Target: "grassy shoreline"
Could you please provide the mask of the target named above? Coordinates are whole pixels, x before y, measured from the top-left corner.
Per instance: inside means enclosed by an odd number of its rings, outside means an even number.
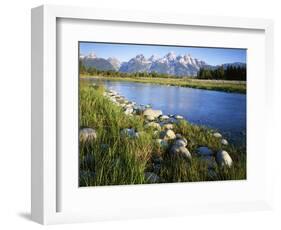
[[[80,78],[83,79],[99,79],[104,80],[121,81],[125,81],[141,83],[148,83],[166,85],[174,86],[187,87],[201,89],[211,90],[227,92],[236,93],[246,94],[246,82],[240,81],[236,81],[214,80],[201,80],[197,79],[177,78],[147,78],[141,77],[137,78],[123,77],[113,77],[99,76],[85,75],[81,75]]]
[[[104,88],[91,86],[81,83],[80,86],[80,127],[89,127],[95,129],[97,134],[96,139],[86,143],[80,141],[79,149],[79,159],[80,165],[79,182],[80,186],[122,185],[127,184],[142,184],[149,183],[144,175],[149,172],[154,172],[155,168],[155,162],[161,160],[161,164],[158,164],[157,174],[161,179],[158,183],[188,182],[197,181],[234,180],[246,179],[246,156],[244,147],[241,149],[231,145],[223,146],[218,138],[214,137],[209,129],[182,121],[176,124],[174,128],[175,133],[181,133],[183,137],[187,139],[187,146],[192,156],[192,161],[188,163],[185,159],[179,158],[171,158],[169,155],[169,148],[162,148],[155,142],[155,138],[159,138],[152,127],[148,128],[145,127],[145,118],[141,115],[137,115],[129,116],[125,114],[122,108],[111,102],[108,98],[104,96]],[[233,160],[233,166],[226,169],[215,166],[211,175],[208,170],[208,165],[197,156],[196,149],[200,146],[207,146],[215,152],[223,148],[228,152]],[[138,138],[124,137],[120,131],[127,128],[133,128],[143,134]]]

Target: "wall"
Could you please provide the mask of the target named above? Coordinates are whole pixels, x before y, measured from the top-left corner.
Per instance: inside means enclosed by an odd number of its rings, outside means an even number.
[[[36,229],[41,227],[29,220],[30,198],[30,8],[44,3],[53,4],[83,5],[97,7],[123,9],[132,9],[154,11],[163,11],[170,14],[177,13],[217,15],[271,18],[275,20],[275,97],[279,102],[280,96],[280,70],[277,69],[280,59],[281,23],[280,7],[278,7],[278,1],[250,1],[243,0],[229,1],[221,0],[189,1],[185,0],[161,1],[144,0],[140,1],[105,0],[101,1],[91,0],[53,0],[47,1],[25,0],[10,0],[1,2],[1,10],[0,61],[1,71],[0,94],[1,105],[0,122],[1,133],[0,140],[0,171],[1,186],[0,193],[0,221],[1,229],[17,229],[21,228]],[[229,215],[214,215],[192,216],[181,218],[156,219],[142,220],[122,221],[77,225],[64,225],[52,227],[54,229],[74,229],[82,227],[86,229],[147,229],[154,228],[163,229],[180,228],[236,229],[244,228],[267,229],[280,228],[281,223],[279,218],[281,214],[280,205],[280,170],[278,164],[281,159],[278,147],[278,137],[280,126],[280,108],[275,109],[275,120],[276,128],[271,135],[276,158],[275,163],[276,178],[275,195],[276,209],[272,212],[241,213]]]

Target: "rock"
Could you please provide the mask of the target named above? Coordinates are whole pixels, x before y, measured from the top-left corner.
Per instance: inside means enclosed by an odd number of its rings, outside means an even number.
[[[180,134],[176,134],[176,138],[179,139],[183,138],[182,137],[182,135]]]
[[[165,115],[162,115],[158,118],[162,121],[169,119],[169,116]]]
[[[154,121],[156,119],[152,116],[149,115],[145,117],[146,119],[146,120],[150,121]]]
[[[117,92],[113,90],[109,90],[108,94],[112,96],[117,96],[119,94]]]
[[[180,134],[176,134],[176,139],[180,139],[184,141],[184,143],[185,141],[187,145],[187,139]]]
[[[121,132],[121,136],[126,137],[135,137],[135,129],[133,128],[129,129],[131,128],[124,128],[126,129],[122,129]]]
[[[208,156],[209,154],[209,156],[213,154],[212,150],[207,147],[200,147],[197,149],[197,153],[202,156]]]
[[[90,128],[84,128],[80,129],[80,135],[79,133],[80,139],[80,141],[85,142],[92,141],[96,139],[97,139],[97,134],[95,130],[96,129]]]
[[[161,165],[159,164],[153,164],[153,172],[157,174],[159,174],[160,173]]]
[[[145,180],[149,183],[156,183],[160,181],[160,177],[156,174],[152,172],[145,172]]]
[[[154,128],[158,130],[162,129],[161,128],[160,124],[159,124],[155,122],[150,122],[146,124],[145,127],[145,128],[149,128],[150,127]]]
[[[146,116],[151,116],[155,118],[158,118],[161,114],[162,116],[162,111],[160,110],[154,110],[150,108],[148,108],[144,110],[143,115]]]
[[[161,164],[163,162],[163,158],[160,156],[155,157],[153,159],[153,163],[156,164]]]
[[[139,115],[143,114],[144,110],[142,107],[138,106],[134,106],[134,110],[135,110],[137,115]]]
[[[117,102],[121,105],[125,106],[126,104],[125,105],[125,100],[120,98],[117,98]]]
[[[183,146],[173,145],[170,150],[169,152],[171,156],[177,156],[185,158],[189,160],[193,159],[192,158],[191,154],[190,153],[187,148]]]
[[[123,112],[127,115],[132,114],[134,110],[132,109],[134,108],[128,108]]]
[[[174,143],[174,145],[186,147],[187,145],[187,141],[184,137],[184,139],[176,139]]]
[[[125,109],[132,108],[132,110],[134,106],[132,105],[134,104],[129,103],[131,104],[127,104],[123,107],[125,107]]]
[[[167,141],[162,139],[156,139],[156,143],[158,143],[160,147],[165,149],[169,147],[167,146],[169,146]]]
[[[165,130],[167,131],[163,131],[160,133],[160,137],[166,140],[171,140],[176,138],[176,137],[175,133],[171,130]]]
[[[220,133],[216,132],[212,134],[214,135],[213,136],[217,138],[222,138],[222,135]]]
[[[178,120],[172,117],[173,118],[169,118],[168,121],[170,123],[174,124],[178,123]]]
[[[145,108],[151,108],[151,106],[152,105],[149,104],[145,105]]]
[[[216,156],[216,160],[219,166],[223,167],[227,167],[230,168],[232,166],[233,162],[229,154],[227,154],[229,153],[223,150],[222,150],[218,152],[217,152]]]
[[[145,133],[142,131],[138,132],[135,132],[135,135],[134,133],[133,137],[138,138],[139,138]]]
[[[163,127],[165,130],[173,129],[174,128],[173,124],[171,124],[167,123],[169,124],[164,124]]]
[[[221,144],[226,145],[228,145],[228,141],[226,139],[222,139],[221,142]]]
[[[117,104],[118,103],[115,98],[110,98],[109,100],[114,103]]]
[[[174,115],[175,119],[179,120],[184,119],[184,117],[179,115],[175,115],[175,117]]]

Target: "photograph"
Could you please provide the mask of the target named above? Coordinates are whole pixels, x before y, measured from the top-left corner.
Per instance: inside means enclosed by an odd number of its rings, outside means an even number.
[[[79,187],[98,186],[201,182],[240,180],[247,180],[247,110],[247,49],[231,47],[198,47],[191,44],[184,46],[160,44],[140,44],[97,42],[92,41],[79,41],[77,62],[79,75],[78,125],[79,129],[78,139],[79,143]]]

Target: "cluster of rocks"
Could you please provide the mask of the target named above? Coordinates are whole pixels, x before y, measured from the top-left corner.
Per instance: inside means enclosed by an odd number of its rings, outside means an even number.
[[[104,92],[104,96],[108,98],[111,102],[123,108],[126,115],[132,115],[136,113],[137,107],[135,102],[128,101],[124,96],[122,96],[115,91],[113,90],[109,90]]]
[[[179,134],[177,134],[175,140],[172,145],[170,149],[169,154],[173,157],[181,157],[187,159],[189,161],[191,161],[192,157],[191,154],[187,148],[187,140]]]
[[[123,109],[125,114],[128,115],[143,115],[148,123],[151,122],[159,123],[161,122],[163,124],[168,122],[173,123],[177,122],[179,120],[184,119],[183,116],[177,115],[163,115],[161,110],[156,110],[151,108],[151,105],[138,105],[136,102],[127,100],[124,96],[121,95],[117,92],[113,90],[108,90],[104,92],[104,96],[108,98],[109,100]]]

